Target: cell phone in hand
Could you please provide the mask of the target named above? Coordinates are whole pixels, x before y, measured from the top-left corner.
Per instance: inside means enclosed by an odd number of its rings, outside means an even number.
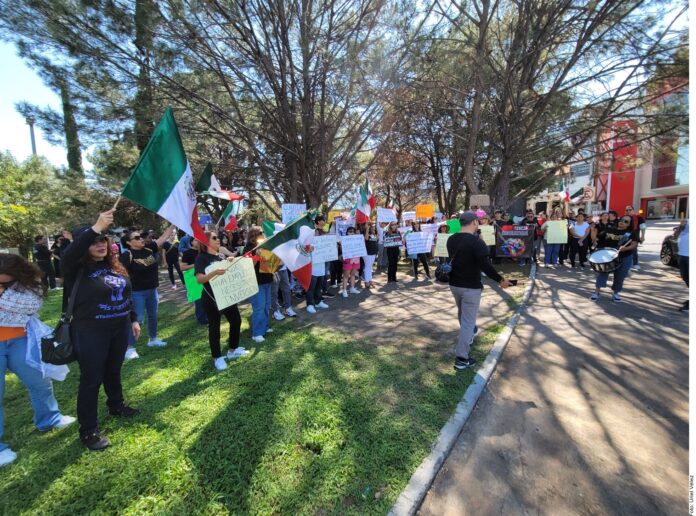
[[[517,286],[518,282],[518,280],[516,279],[512,280],[508,280],[511,286]]]

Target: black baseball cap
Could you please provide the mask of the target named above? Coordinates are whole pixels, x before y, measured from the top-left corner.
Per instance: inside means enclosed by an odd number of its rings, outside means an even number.
[[[478,217],[475,212],[471,211],[464,211],[466,212],[462,212],[459,216],[459,220],[462,225],[467,225],[478,219]]]

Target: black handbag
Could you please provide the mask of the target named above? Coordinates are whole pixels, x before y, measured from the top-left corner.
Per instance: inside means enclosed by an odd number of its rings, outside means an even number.
[[[84,273],[84,269],[81,270],[72,289],[67,310],[61,317],[52,335],[45,337],[41,339],[41,347],[42,361],[49,364],[58,365],[64,365],[72,362],[76,360],[74,346],[71,340],[70,331],[70,326],[72,319],[75,300],[79,285]]]

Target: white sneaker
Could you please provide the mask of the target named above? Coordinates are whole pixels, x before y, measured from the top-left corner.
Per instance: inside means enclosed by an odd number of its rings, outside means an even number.
[[[214,364],[215,368],[219,371],[225,370],[227,367],[227,365],[224,358],[223,357],[219,357],[214,359]]]
[[[348,291],[352,294],[360,294],[361,292],[361,290],[354,288],[352,288]]]
[[[127,349],[124,356],[125,360],[130,360],[139,358],[139,356],[135,348],[127,348]]]
[[[273,331],[273,329],[272,328],[268,328],[266,331],[266,333],[272,333]]]
[[[260,343],[265,341],[264,337],[262,336],[253,336],[252,339],[255,342]]]
[[[175,284],[173,285],[172,286],[172,291],[176,291],[177,289],[177,285]]]
[[[295,311],[290,307],[291,308],[286,309],[285,314],[289,317],[296,317],[297,315]]]
[[[228,351],[226,357],[229,360],[234,360],[241,357],[248,355],[250,353],[245,348],[241,347],[238,347],[232,351]]]
[[[280,321],[285,319],[285,316],[279,311],[281,310],[275,310],[273,314],[274,319]]]
[[[17,457],[16,453],[9,448],[0,451],[0,467],[7,465],[13,462]]]
[[[340,291],[339,293],[343,298],[347,298],[348,296],[348,292],[344,291]]]
[[[612,301],[617,302],[622,302],[622,301],[621,297],[619,293],[614,293],[612,297]]]
[[[641,268],[639,264],[636,264],[632,266],[632,270],[639,271],[641,270]]]
[[[307,312],[311,314],[315,314],[316,312],[316,310],[314,306],[312,305],[308,305],[307,308]]]
[[[316,305],[317,308],[326,309],[330,308],[328,307],[330,306],[323,301],[322,301]]]
[[[77,419],[75,417],[71,416],[62,415],[61,418],[58,423],[57,423],[51,428],[56,429],[62,429],[67,427],[74,423]]]
[[[147,345],[149,347],[164,347],[167,345],[166,342],[159,340],[161,339],[156,338],[150,340]]]

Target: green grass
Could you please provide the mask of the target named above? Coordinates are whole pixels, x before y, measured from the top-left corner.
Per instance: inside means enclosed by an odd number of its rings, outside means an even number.
[[[143,412],[132,421],[107,418],[102,396],[99,409],[101,426],[113,445],[102,453],[89,453],[79,444],[76,427],[41,434],[31,424],[32,411],[24,388],[14,376],[7,376],[5,439],[19,455],[16,463],[0,470],[0,514],[81,514],[85,513],[162,514],[385,514],[429,449],[473,378],[474,372],[455,373],[451,364],[451,342],[430,343],[416,349],[411,342],[377,342],[357,340],[337,331],[287,320],[275,327],[274,336],[220,374],[212,368],[205,328],[196,325],[191,308],[165,303],[160,308],[160,336],[171,343],[167,348],[154,350],[141,346],[141,359],[123,365],[124,392],[128,401]],[[63,413],[74,415],[78,368],[73,364],[67,381],[53,384]],[[473,357],[482,362],[503,324],[487,329],[473,349]],[[44,307],[44,321],[54,324],[60,297],[52,294]],[[242,311],[245,331],[249,313]],[[242,336],[249,348],[248,330]]]

